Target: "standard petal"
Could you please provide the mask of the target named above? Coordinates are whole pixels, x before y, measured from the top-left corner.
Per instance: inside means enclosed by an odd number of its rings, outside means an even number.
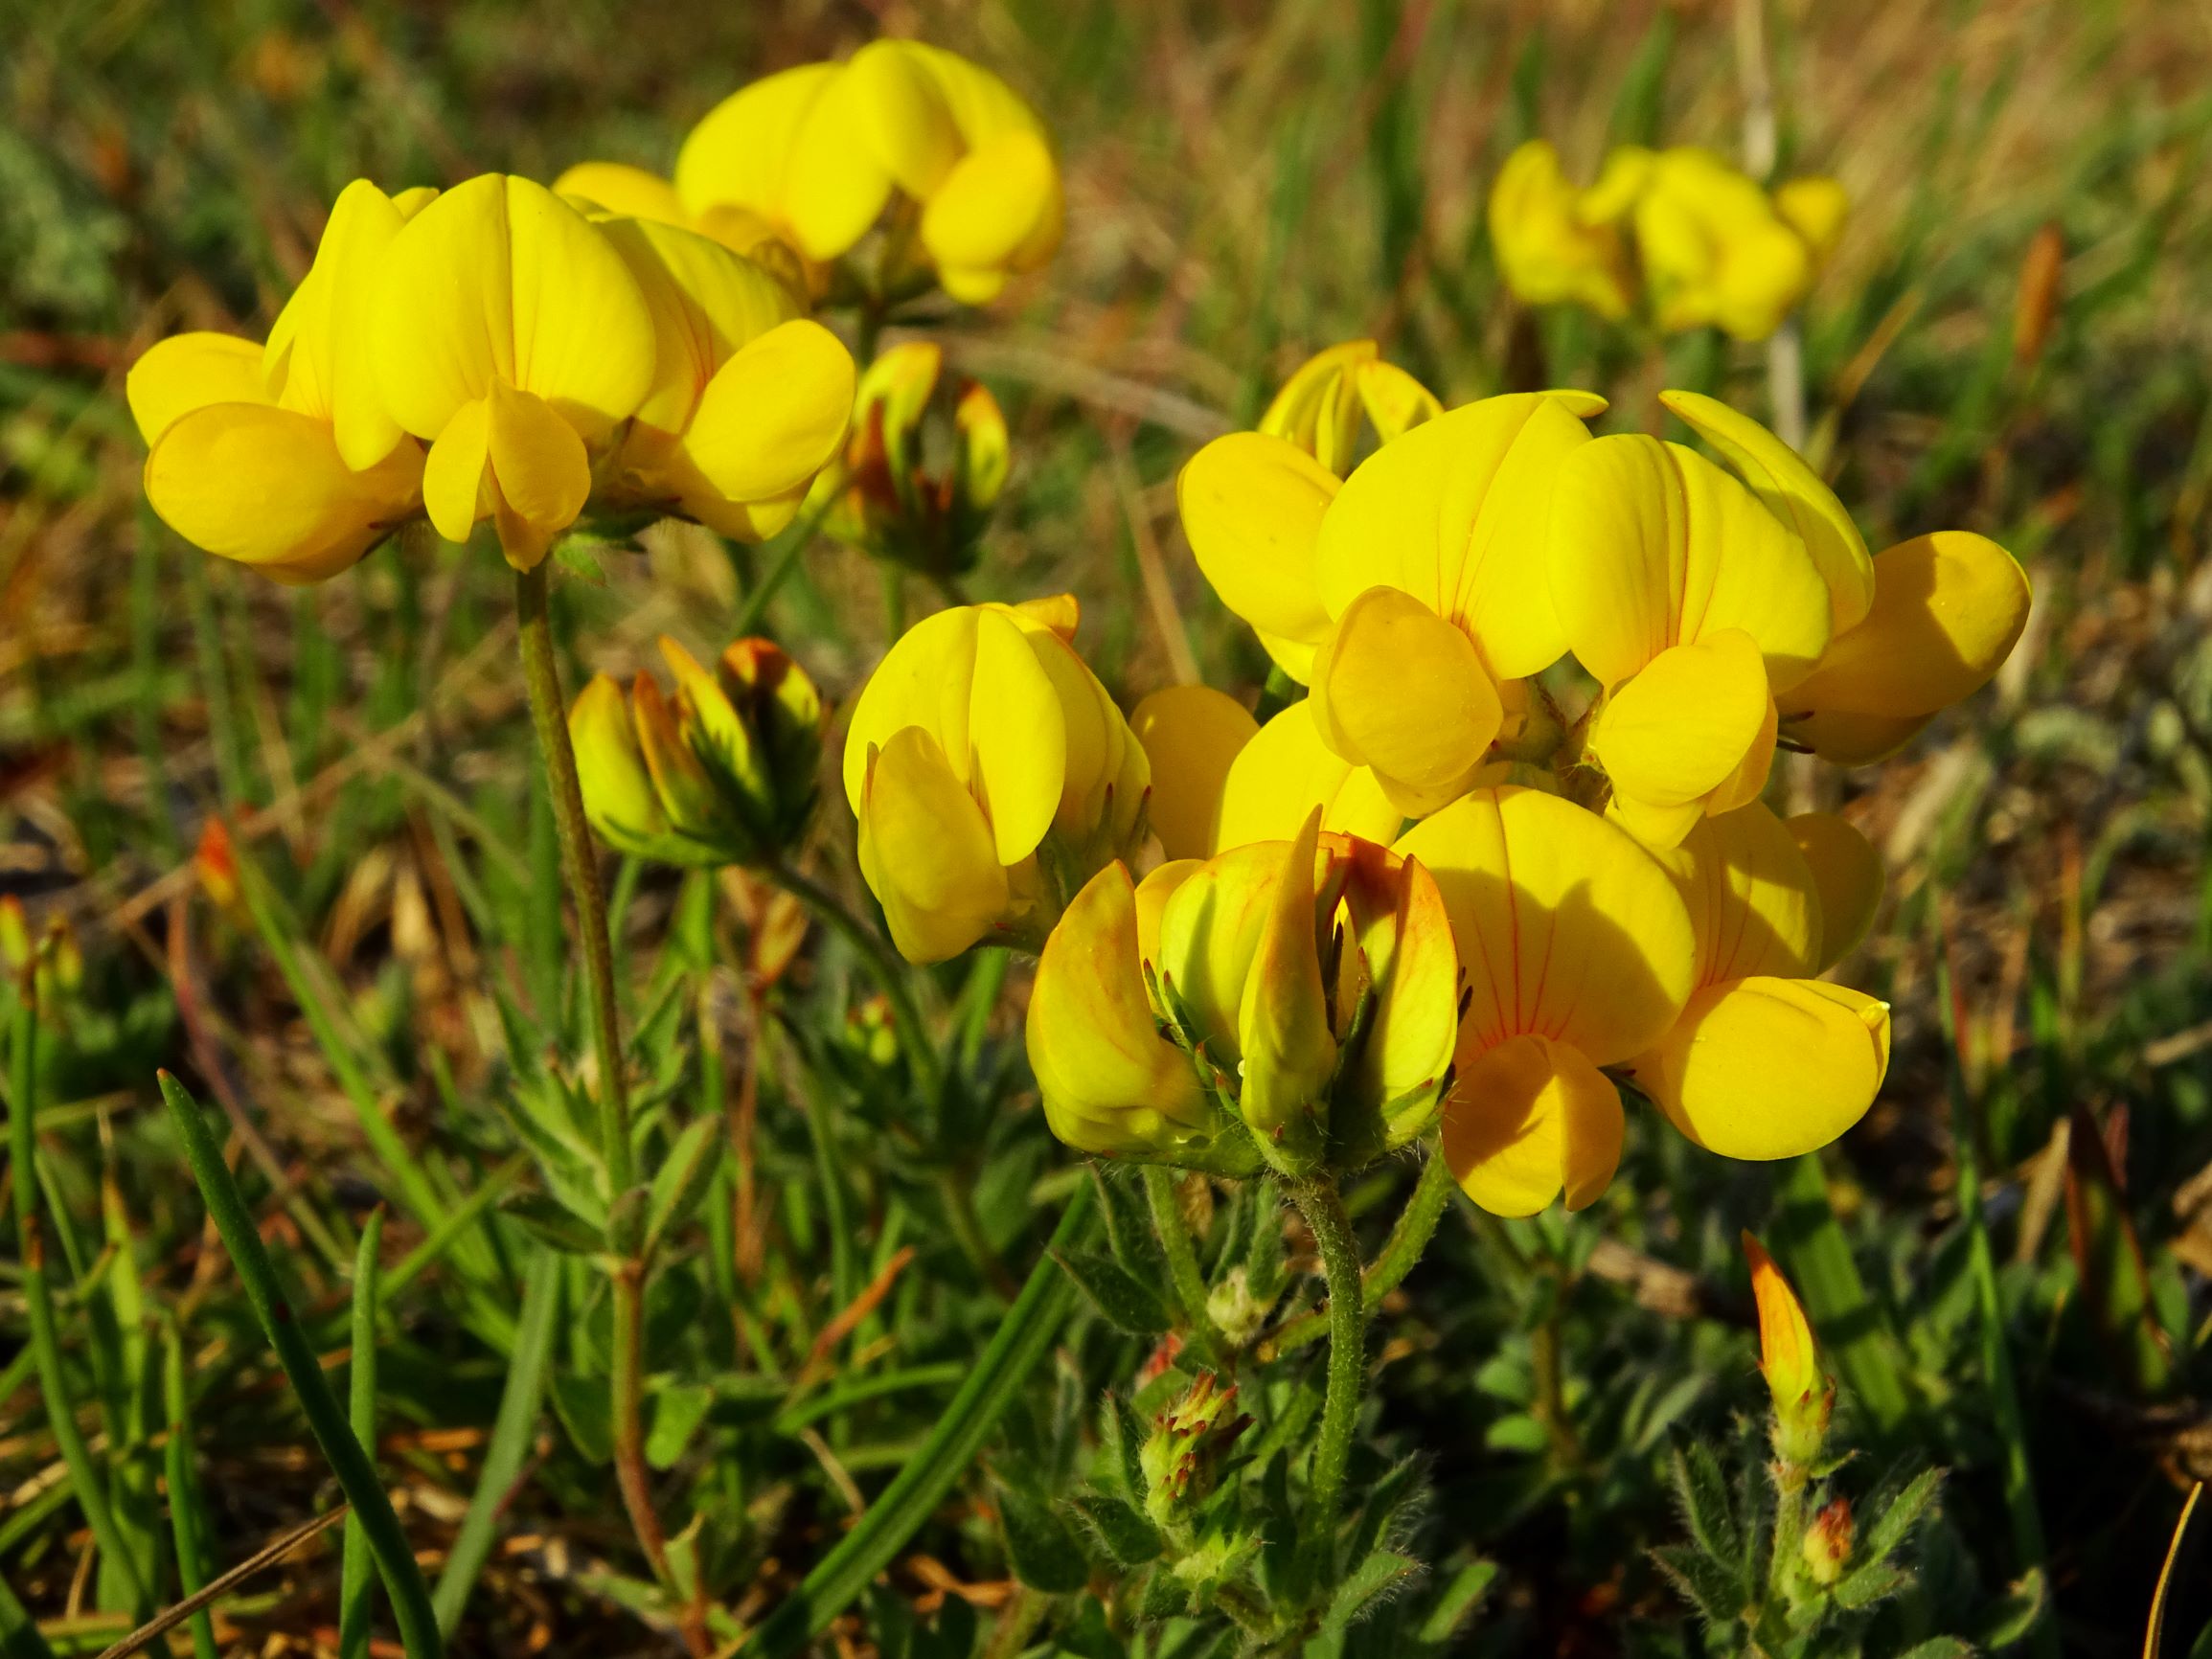
[[[1736,479],[1693,451],[1636,434],[1604,437],[1579,447],[1562,463],[1549,530],[1551,598],[1566,642],[1586,670],[1608,687],[1617,685],[1670,647],[1692,643],[1723,629],[1742,629],[1757,643],[1778,692],[1804,677],[1830,641],[1829,588],[1801,540]]]
[[[1860,533],[1836,496],[1790,446],[1756,421],[1711,397],[1687,391],[1662,391],[1659,400],[1724,457],[1769,511],[1798,534],[1829,588],[1833,632],[1838,636],[1861,622],[1874,601],[1875,576],[1870,553]]]
[[[1008,909],[1009,880],[993,848],[991,823],[951,768],[933,736],[918,727],[909,727],[893,735],[868,764],[859,817],[859,861],[863,875],[883,908],[894,943],[905,958],[918,964],[946,960],[974,944]]]
[[[831,261],[849,250],[878,220],[890,197],[895,180],[876,154],[859,96],[863,91],[842,65],[798,120],[777,207],[808,259]]]
[[[1587,748],[1604,765],[1616,792],[1652,806],[1673,807],[1702,800],[1740,769],[1765,726],[1770,706],[1765,666],[1749,634],[1731,629],[1666,649],[1606,701],[1591,728]]]
[[[185,539],[212,554],[258,567],[277,581],[318,581],[352,565],[420,507],[422,451],[410,442],[367,472],[353,473],[338,454],[327,423],[263,403],[233,402],[198,408],[172,422],[152,446],[144,473],[148,498],[157,514]]]
[[[1813,980],[1753,977],[1711,985],[1692,996],[1680,1019],[1653,1049],[1633,1061],[1633,1078],[1686,1137],[1706,1149],[1734,1158],[1764,1161],[1796,1156],[1825,1147],[1856,1124],[1872,1103],[1887,1067],[1890,1029],[1887,1005],[1848,988]]]
[[[842,447],[854,409],[855,372],[849,351],[828,330],[809,319],[794,319],[772,328],[731,355],[701,393],[682,446],[703,475],[730,500],[767,500],[804,487]]]
[[[126,400],[143,440],[150,446],[182,416],[216,403],[269,403],[262,377],[262,348],[251,341],[217,332],[194,331],[158,341],[136,360],[125,378]]]
[[[1818,948],[1803,971],[1824,972],[1858,947],[1871,927],[1885,889],[1885,872],[1881,857],[1871,842],[1850,822],[1833,813],[1809,812],[1791,817],[1785,824],[1808,868],[1815,887],[1819,917]]]
[[[552,189],[557,195],[615,215],[674,226],[687,226],[690,220],[673,182],[641,168],[617,163],[593,161],[573,165],[555,180]]]
[[[1228,773],[1238,755],[1260,730],[1242,703],[1212,688],[1194,685],[1166,688],[1145,697],[1133,711],[1128,723],[1148,756],[1152,782],[1148,811],[1150,824],[1170,859],[1203,858],[1214,852]]]
[[[793,147],[812,106],[843,74],[842,64],[814,63],[785,70],[752,82],[718,103],[694,127],[681,148],[674,175],[675,188],[688,213],[696,218],[723,204],[750,209],[778,224],[788,222],[785,208]]]
[[[1197,563],[1225,606],[1259,630],[1307,647],[1317,644],[1331,622],[1316,586],[1314,558],[1324,514],[1338,489],[1337,481],[1311,456],[1287,440],[1257,433],[1236,433],[1209,443],[1184,466],[1175,486],[1182,521]]]
[[[1291,704],[1269,720],[1239,752],[1224,780],[1216,846],[1222,851],[1259,841],[1288,839],[1314,807],[1323,808],[1322,828],[1386,844],[1396,839],[1405,818],[1368,768],[1352,764],[1328,747],[1314,728],[1311,699]]]
[[[1402,590],[1377,586],[1358,596],[1338,619],[1315,654],[1312,687],[1313,720],[1324,741],[1346,760],[1373,770],[1387,795],[1409,816],[1432,811],[1462,793],[1503,722],[1499,695],[1469,637]]]
[[[927,199],[921,222],[922,242],[941,267],[996,272],[1013,267],[1058,198],[1057,170],[1050,150],[1039,134],[1012,130],[967,154]]]
[[[1127,869],[1116,862],[1100,871],[1072,901],[1048,939],[1039,959],[1026,1021],[1027,1048],[1049,1125],[1060,1139],[1080,1150],[1103,1154],[1165,1155],[1209,1121],[1211,1108],[1188,1057],[1159,1034],[1142,976],[1137,902]]]
[[[1761,803],[1701,819],[1677,848],[1660,856],[1679,882],[1697,936],[1699,986],[1753,975],[1800,976],[1813,972],[1822,936],[1821,905],[1814,875],[1790,830]]]
[[[636,413],[639,423],[664,433],[683,432],[705,386],[737,352],[799,313],[797,304],[784,284],[766,270],[708,237],[644,217],[603,220],[597,227],[631,271],[650,310],[655,332],[655,373],[652,387]]]
[[[1695,983],[1696,941],[1687,909],[1667,871],[1625,832],[1582,807],[1536,789],[1501,786],[1481,788],[1421,823],[1400,839],[1396,852],[1418,858],[1435,878],[1448,914],[1471,998],[1462,1030],[1485,1049],[1519,1034],[1536,1034],[1574,1046],[1602,1067],[1649,1048],[1674,1022]]]
[[[1830,711],[1906,721],[1929,716],[1970,695],[1989,680],[2010,653],[2026,623],[2032,598],[2027,577],[2009,553],[1989,538],[1964,532],[1937,532],[1893,546],[1875,557],[1876,589],[1873,606],[1860,625],[1836,638],[1813,673],[1783,695],[1783,717],[1807,711]]]
[[[1504,1216],[1527,1216],[1540,1212],[1564,1192],[1568,1210],[1580,1210],[1604,1193],[1617,1166],[1624,1136],[1624,1122],[1617,1092],[1611,1082],[1575,1047],[1532,1034],[1514,1037],[1488,1049],[1464,1051],[1443,1113],[1442,1150],[1463,1191],[1483,1210]]]

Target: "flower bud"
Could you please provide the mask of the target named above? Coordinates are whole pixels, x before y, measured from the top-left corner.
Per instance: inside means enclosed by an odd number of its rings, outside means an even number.
[[[63,919],[55,918],[41,937],[34,937],[21,900],[14,895],[0,896],[0,966],[11,982],[19,983],[26,974],[31,977],[38,1010],[43,1013],[51,1013],[65,995],[77,989],[82,981],[82,955],[75,932]]]
[[[1230,1268],[1209,1290],[1206,1308],[1209,1319],[1232,1349],[1242,1350],[1258,1335],[1276,1301],[1273,1297],[1263,1298],[1253,1290],[1248,1269],[1241,1264]]]
[[[664,635],[660,648],[677,681],[673,697],[641,671],[626,703],[621,688],[605,675],[595,676],[571,709],[570,730],[586,813],[601,837],[619,851],[670,863],[697,866],[771,864],[797,841],[812,809],[819,763],[822,711],[818,693],[804,670],[768,640],[747,638],[727,648],[712,676],[680,646]]]
[[[1257,429],[1264,434],[1288,440],[1341,479],[1353,469],[1361,414],[1365,414],[1381,444],[1443,412],[1441,401],[1407,372],[1381,359],[1374,340],[1354,340],[1326,349],[1303,364],[1285,384],[1262,417]]]
[[[1810,1325],[1794,1291],[1760,1242],[1745,1231],[1741,1238],[1751,1268],[1752,1284],[1758,1310],[1762,1367],[1774,1405],[1772,1439],[1777,1458],[1785,1467],[1802,1473],[1818,1458],[1828,1428],[1834,1397],[1833,1385],[1819,1366]]]
[[[1855,1538],[1855,1526],[1849,1498],[1839,1496],[1823,1506],[1813,1517],[1801,1543],[1802,1556],[1809,1576],[1824,1590],[1837,1584],[1850,1559]]]
[[[827,522],[832,533],[871,554],[931,576],[952,576],[974,568],[992,508],[1003,490],[1010,467],[1010,442],[1005,419],[993,396],[978,381],[944,375],[942,349],[932,342],[902,342],[886,349],[859,380],[843,466],[825,474],[817,492],[833,503]]]
[[[1213,1372],[1200,1373],[1181,1399],[1155,1418],[1152,1434],[1140,1449],[1139,1462],[1146,1485],[1145,1509],[1154,1522],[1164,1527],[1176,1523],[1212,1495],[1230,1446],[1253,1419],[1234,1412],[1238,1386],[1218,1387]]]
[[[236,906],[242,897],[238,863],[227,828],[219,818],[211,816],[205,820],[194,851],[194,867],[202,891],[220,908],[228,910]]]

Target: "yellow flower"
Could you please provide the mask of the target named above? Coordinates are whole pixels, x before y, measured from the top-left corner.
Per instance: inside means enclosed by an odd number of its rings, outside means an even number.
[[[1218,850],[1224,788],[1232,766],[1259,730],[1251,715],[1236,700],[1206,686],[1190,685],[1166,688],[1143,698],[1129,716],[1130,728],[1147,754],[1152,784],[1148,819],[1169,859],[1204,858]],[[1252,836],[1245,839],[1280,839],[1284,836]]]
[[[1833,1401],[1833,1386],[1819,1365],[1813,1334],[1795,1292],[1765,1248],[1746,1231],[1740,1236],[1749,1265],[1758,1317],[1762,1370],[1775,1406],[1774,1445],[1784,1462],[1801,1468],[1815,1460],[1826,1432]]]
[[[1060,174],[1041,122],[999,78],[955,55],[916,42],[886,39],[865,46],[845,64],[818,63],[784,71],[748,85],[711,111],[687,137],[677,163],[673,186],[694,221],[734,209],[786,235],[810,261],[828,262],[848,252],[880,218],[896,193],[920,211],[912,232],[948,294],[972,305],[992,299],[1011,275],[1041,267],[1059,245],[1063,210]]]
[[[1830,643],[1832,614],[1842,607],[1808,544],[1739,480],[1693,450],[1636,434],[1596,439],[1566,459],[1560,470],[1548,543],[1549,590],[1564,643],[1605,691],[1587,730],[1585,752],[1604,767],[1613,788],[1613,809],[1635,834],[1655,847],[1673,847],[1702,815],[1731,811],[1759,796],[1777,740],[1776,696],[1804,680]]]
[[[1652,156],[1633,200],[1632,214],[1640,261],[1658,326],[1671,331],[1711,325],[1745,342],[1767,338],[1802,301],[1839,234],[1848,201],[1833,180],[1813,178],[1791,181],[1772,199],[1757,183],[1718,155],[1697,147],[1677,147]]]
[[[1484,1209],[1508,1216],[1536,1214],[1563,1193],[1569,1210],[1584,1208],[1605,1193],[1618,1161],[1625,1127],[1618,1094],[1603,1070],[1639,1054],[1674,1024],[1694,985],[1697,942],[1684,902],[1666,872],[1626,833],[1578,806],[1538,790],[1500,785],[1478,789],[1408,830],[1397,847],[1434,874],[1468,978],[1468,1000],[1443,1118],[1443,1151],[1465,1193]]]
[[[1321,739],[1310,699],[1293,703],[1276,715],[1239,750],[1223,780],[1214,850],[1231,848],[1254,841],[1288,839],[1311,811],[1320,808],[1323,828],[1386,845],[1396,840],[1406,816],[1390,799],[1371,769],[1346,761]]]
[[[1806,862],[1817,895],[1822,922],[1819,952],[1811,965],[1814,972],[1824,972],[1855,950],[1870,930],[1885,888],[1885,874],[1881,855],[1860,830],[1838,815],[1810,811],[1788,819],[1785,824]]]
[[[856,702],[842,760],[846,795],[858,820],[861,870],[884,910],[896,944],[910,961],[932,963],[957,954],[990,934],[1009,943],[1039,943],[1072,893],[1106,863],[1134,854],[1150,776],[1145,752],[1106,692],[1069,644],[1076,625],[1075,601],[1064,597],[1017,606],[962,606],[938,613],[911,628],[889,651]]]
[[[1585,193],[1566,179],[1557,149],[1545,140],[1529,140],[1510,154],[1494,182],[1488,205],[1488,224],[1500,271],[1513,293],[1525,304],[1539,306],[1578,302],[1610,320],[1624,319],[1630,309],[1631,279],[1620,236],[1612,224],[1589,212]]]
[[[677,684],[671,698],[647,672],[637,674],[627,704],[617,682],[602,673],[589,682],[571,710],[569,725],[586,813],[601,837],[618,851],[680,866],[771,863],[801,837],[815,800],[823,713],[818,692],[803,669],[766,639],[742,638],[726,648],[711,676],[679,644],[664,635],[659,646]]]
[[[737,539],[760,541],[789,523],[819,473],[845,442],[855,399],[855,368],[848,350],[826,329],[805,317],[787,290],[766,271],[704,237],[648,218],[608,218],[596,226],[630,272],[649,309],[654,335],[653,379],[595,493],[603,507],[681,514]]]
[[[1821,889],[1792,832],[1764,806],[1756,803],[1722,816],[1703,819],[1663,860],[1678,883],[1697,936],[1695,985],[1679,1017],[1651,1049],[1630,1063],[1629,1074],[1686,1137],[1707,1149],[1740,1160],[1773,1160],[1814,1150],[1842,1135],[1865,1114],[1884,1075],[1890,1047],[1887,1006],[1854,989],[1808,978],[1823,962]]]
[[[1177,480],[1183,522],[1201,569],[1228,607],[1252,625],[1280,667],[1311,688],[1313,727],[1329,749],[1355,767],[1364,767],[1403,816],[1432,811],[1465,791],[1508,719],[1506,682],[1542,670],[1564,649],[1551,594],[1536,574],[1554,485],[1569,456],[1591,441],[1581,420],[1605,406],[1586,393],[1548,393],[1491,398],[1426,420],[1376,452],[1343,485],[1288,440],[1236,433],[1201,448]]]
[[[1119,865],[1094,876],[1045,945],[1028,1022],[1030,1053],[1054,1131],[1080,1149],[1243,1172],[1265,1164],[1290,1173],[1359,1166],[1418,1137],[1431,1121],[1452,1053],[1458,1005],[1458,960],[1435,881],[1416,863],[1373,844],[1321,831],[1313,812],[1291,840],[1246,845],[1204,860],[1171,861],[1134,886]]]
[[[910,341],[885,348],[861,377],[842,466],[823,474],[816,494],[836,503],[827,523],[833,534],[872,554],[936,576],[960,575],[975,567],[992,508],[1003,490],[1010,468],[1010,439],[1003,414],[988,388],[964,376],[945,376],[942,348],[933,342]]]
[[[1287,440],[1315,459],[1324,469],[1340,478],[1350,472],[1362,411],[1375,429],[1379,443],[1386,443],[1442,412],[1441,401],[1406,372],[1381,359],[1374,340],[1354,340],[1326,349],[1304,363],[1283,386],[1258,422],[1258,432]]]
[[[590,216],[638,218],[695,232],[718,243],[770,274],[797,305],[819,295],[825,271],[807,262],[794,245],[758,214],[725,204],[695,216],[686,207],[673,180],[628,164],[589,161],[572,166],[554,181],[553,192]]]
[[[492,518],[508,561],[520,571],[536,567],[557,535],[575,522],[591,493],[594,467],[655,385],[656,364],[653,316],[629,268],[604,235],[543,187],[520,178],[486,173],[447,192],[406,224],[386,251],[378,304],[368,325],[384,403],[400,427],[430,443],[422,492],[431,520],[448,541],[465,541],[479,519]]]
[[[178,534],[207,552],[250,565],[282,583],[321,580],[349,568],[401,523],[421,513],[424,452],[391,418],[376,386],[364,323],[384,252],[407,220],[436,193],[416,190],[391,199],[367,180],[355,180],[338,196],[310,271],[276,321],[266,346],[213,332],[188,333],[158,343],[135,363],[126,381],[127,402],[149,449],[144,484],[154,511]]]

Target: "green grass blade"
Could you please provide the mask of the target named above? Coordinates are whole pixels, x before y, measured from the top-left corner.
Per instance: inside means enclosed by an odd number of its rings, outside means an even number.
[[[1821,1344],[1857,1406],[1882,1437],[1893,1435],[1908,1421],[1910,1402],[1900,1367],[1897,1342],[1880,1306],[1871,1299],[1832,1204],[1819,1152],[1793,1159],[1784,1166],[1779,1186],[1779,1210],[1771,1231],[1773,1249],[1802,1299]]]
[[[79,1428],[61,1352],[51,1289],[46,1278],[42,1219],[35,1168],[35,1063],[37,1006],[34,974],[25,971],[18,985],[13,1030],[10,1128],[11,1160],[23,1296],[44,1406],[76,1498],[103,1557],[126,1591],[135,1614],[142,1619],[151,1608],[148,1589],[109,1507],[106,1483]]]
[[[0,1577],[0,1659],[54,1659],[53,1650],[45,1640],[36,1624],[4,1579]]]
[[[1055,1343],[1076,1293],[1055,1258],[1081,1242],[1088,1227],[1095,1190],[1087,1181],[1076,1186],[1049,1242],[974,1368],[927,1439],[846,1536],[810,1571],[801,1584],[755,1631],[740,1650],[751,1659],[785,1659],[798,1652],[856,1599],[922,1526],[972,1461],[1029,1375]]]
[[[359,1241],[353,1287],[349,1385],[349,1414],[352,1430],[365,1449],[376,1445],[380,1247],[384,1213],[379,1209],[371,1213]],[[344,1523],[341,1567],[339,1650],[342,1659],[365,1659],[369,1649],[373,1559],[365,1529],[356,1509]]]
[[[456,1629],[468,1596],[494,1541],[499,1514],[528,1454],[542,1405],[548,1366],[553,1352],[562,1280],[562,1260],[559,1252],[540,1246],[530,1261],[510,1371],[474,1493],[438,1580],[432,1601],[440,1631],[449,1635]]]
[[[180,1594],[189,1599],[204,1587],[208,1578],[205,1554],[206,1517],[195,1467],[182,1330],[171,1325],[164,1343],[163,1380],[167,1432],[165,1470]],[[194,1659],[218,1659],[210,1616],[203,1608],[195,1610],[189,1620]]]
[[[439,1659],[442,1644],[421,1572],[371,1460],[353,1432],[282,1288],[251,1215],[194,1099],[165,1070],[157,1076],[207,1208],[328,1462],[365,1529],[394,1608],[408,1659]]]

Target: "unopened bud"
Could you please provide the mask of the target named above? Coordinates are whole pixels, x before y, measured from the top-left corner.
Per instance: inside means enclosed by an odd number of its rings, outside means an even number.
[[[1762,1367],[1774,1405],[1773,1441],[1776,1455],[1785,1467],[1801,1471],[1817,1460],[1827,1431],[1834,1399],[1834,1387],[1819,1366],[1811,1327],[1793,1289],[1760,1242],[1746,1232],[1741,1237],[1751,1269],[1753,1290],[1758,1309]]]
[[[1246,1267],[1240,1265],[1231,1268],[1208,1292],[1206,1311],[1210,1320],[1232,1348],[1242,1349],[1256,1337],[1273,1307],[1275,1298],[1262,1298],[1253,1291]]]
[[[1140,1466],[1146,1482],[1146,1509],[1156,1524],[1170,1525],[1203,1502],[1215,1489],[1228,1448],[1252,1420],[1235,1412],[1237,1386],[1219,1387],[1212,1372],[1201,1373],[1179,1401],[1154,1419],[1153,1431],[1140,1450]]]
[[[195,849],[194,866],[202,890],[219,907],[227,909],[237,906],[241,897],[239,868],[228,830],[220,819],[211,816],[205,822]]]
[[[1831,1588],[1839,1580],[1849,1561],[1855,1538],[1855,1527],[1849,1499],[1839,1496],[1821,1508],[1815,1514],[1801,1541],[1804,1563],[1813,1581],[1822,1588]]]

